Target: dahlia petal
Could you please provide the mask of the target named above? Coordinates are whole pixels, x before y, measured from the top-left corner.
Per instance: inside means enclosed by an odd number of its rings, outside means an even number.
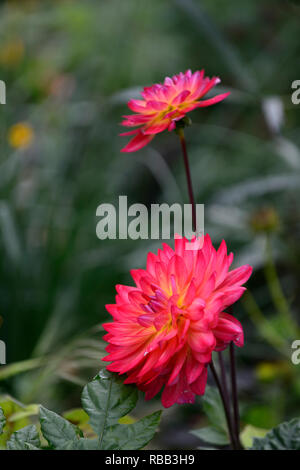
[[[204,237],[204,241],[203,245],[202,250],[206,263],[208,264],[210,259],[213,248],[210,236],[208,235],[210,234],[206,234]]]
[[[192,350],[205,353],[206,352],[214,349],[216,342],[214,334],[210,331],[196,331],[191,330],[188,337],[188,343]]]
[[[140,132],[120,151],[123,152],[134,152],[141,149],[149,143],[151,142],[151,141],[154,137],[154,135],[145,135],[141,132]]]
[[[210,351],[206,353],[201,353],[194,351],[193,350],[193,354],[196,360],[200,363],[204,365],[208,364],[211,362],[212,358],[212,351]]]
[[[153,120],[153,113],[151,114],[143,115],[139,114],[127,115],[123,116],[124,120],[121,123],[121,125],[129,127],[132,127],[142,125],[148,123],[152,118]]]
[[[195,359],[195,358],[191,353],[186,362],[186,372],[187,380],[189,384],[194,382],[199,377],[202,372],[204,367],[203,363],[201,363]]]
[[[131,336],[129,337],[137,336],[141,337],[142,336],[149,336],[149,331],[146,330],[136,323],[138,322],[133,322],[133,321],[125,323],[118,321],[119,322],[109,323],[105,323],[102,325],[105,330],[110,333],[117,335],[119,334],[124,335]]]
[[[158,314],[156,318],[154,320],[154,325],[157,331],[159,331],[162,329],[169,319],[169,315],[167,312],[163,312],[159,314]]]
[[[175,85],[173,83],[173,81],[170,77],[166,77],[164,83],[166,85],[171,86]]]
[[[212,273],[210,277],[206,282],[202,282],[202,284],[200,289],[198,292],[199,296],[200,294],[202,298],[206,298],[211,294],[215,287],[216,277],[216,272]]]
[[[238,347],[242,347],[244,343],[244,335],[242,326],[238,320],[233,316],[223,312],[219,317],[219,321],[216,327],[213,332],[217,340],[217,347],[225,348],[232,340]]]
[[[141,278],[147,275],[147,271],[143,269],[133,269],[129,271],[133,279],[136,284],[137,287],[140,288],[140,282]]]
[[[172,104],[173,106],[177,106],[184,102],[186,98],[190,95],[190,91],[189,90],[185,90],[181,92],[173,99]]]
[[[147,400],[151,400],[161,389],[164,384],[165,380],[163,376],[161,376],[157,378],[156,381],[149,386],[146,388],[148,388],[145,395],[145,399]]]
[[[128,107],[133,111],[139,113],[148,113],[148,108],[147,110],[146,102],[143,100],[139,100],[133,99],[128,102]]]
[[[128,294],[133,291],[137,289],[131,286],[127,286],[119,284],[117,285],[116,286],[116,291],[117,291],[119,295],[121,300],[126,303],[129,302]]]
[[[148,108],[152,108],[157,111],[161,111],[167,109],[168,107],[168,103],[162,101],[152,100],[147,102],[147,106]]]
[[[169,259],[167,255],[164,250],[159,249],[157,255],[161,263],[166,264],[168,263]]]
[[[177,121],[185,117],[185,112],[178,109],[173,109],[175,110],[172,110],[166,114],[165,114],[164,118],[167,119],[171,119],[175,121]]]
[[[183,237],[176,235],[175,238],[175,253],[180,256],[183,256],[185,251],[185,245],[187,241],[187,239]]]
[[[208,79],[207,82],[207,83],[202,92],[202,95],[200,96],[203,96],[208,93],[211,89],[220,83],[221,81],[219,77],[213,77],[212,79]]]
[[[128,296],[129,302],[138,308],[142,305],[140,304],[145,304],[149,300],[146,295],[142,293],[142,291],[136,289],[130,292],[129,292]]]
[[[147,328],[153,325],[153,314],[151,315],[143,314],[145,315],[140,315],[137,320],[140,325],[143,326]]]
[[[139,131],[138,129],[136,129],[129,131],[120,133],[119,136],[125,136],[136,135],[140,132]]]
[[[168,273],[166,267],[163,263],[157,262],[155,264],[155,268],[156,280],[163,290],[168,291],[169,289],[169,280]]]
[[[157,256],[154,253],[150,252],[149,252],[147,256],[147,270],[154,278],[155,276],[155,265],[158,260]]]
[[[167,385],[172,385],[173,381],[176,379],[180,372],[185,362],[186,358],[186,349],[187,348],[183,349],[178,353],[176,355],[174,359],[174,363],[175,363],[174,367],[167,383]]]
[[[193,404],[195,401],[195,394],[190,390],[183,390],[177,399],[177,404]]]
[[[167,346],[166,345],[163,351],[162,351],[160,356],[157,362],[157,367],[161,367],[163,365],[172,358],[177,348],[177,343],[176,339],[172,338],[169,342]]]
[[[112,344],[122,346],[128,346],[128,344],[132,345],[141,344],[143,340],[142,339],[137,333],[136,336],[132,337],[124,336],[119,335],[117,336],[111,334],[107,334],[103,336],[104,340],[109,342]]]
[[[202,97],[208,93],[213,87],[220,83],[220,79],[217,77],[213,77],[212,79],[206,78],[203,80],[199,87],[194,93],[192,96],[194,100],[198,99]]]
[[[224,100],[228,95],[229,97],[230,92],[228,92],[216,96],[212,98],[205,100],[199,101],[197,105],[197,108],[201,107],[205,107],[210,106]]]
[[[190,306],[194,300],[196,296],[196,289],[194,281],[192,280],[188,288],[183,301],[185,305],[186,306]]]
[[[190,83],[191,90],[194,91],[199,88],[200,85],[204,75],[204,70],[200,70],[202,71],[197,71],[192,75]]]
[[[228,288],[223,292],[223,296],[221,297],[222,299],[224,309],[225,308],[231,305],[241,298],[240,297],[245,293],[246,289],[245,287],[231,287],[233,288]]]
[[[216,282],[216,287],[217,287],[222,284],[228,272],[229,266],[229,258],[227,255],[227,248],[226,244],[224,240],[222,240],[222,241],[219,248],[217,252],[216,261],[216,267],[215,265],[217,275]]]
[[[148,276],[143,276],[140,280],[140,287],[145,294],[149,296],[153,295],[154,292],[153,279],[152,279]]]
[[[162,403],[165,408],[168,408],[177,402],[178,397],[179,398],[181,390],[180,391],[180,387],[177,383],[176,385],[169,386],[171,385],[165,386],[164,390],[162,394]]]
[[[160,123],[151,125],[143,130],[143,132],[145,135],[152,134],[157,134],[164,131],[165,130],[169,127],[169,120],[165,120],[167,121],[161,121]]]
[[[170,132],[174,130],[176,127],[176,121],[172,120],[168,127],[168,131]]]
[[[118,309],[117,305],[113,304],[108,304],[106,305],[105,306],[105,307],[109,313],[113,316],[118,314]]]
[[[195,283],[198,289],[200,285],[201,286],[205,273],[206,269],[206,264],[203,252],[201,251],[203,250],[199,250],[197,253],[197,258],[194,273],[194,277]]]
[[[185,103],[181,105],[180,111],[185,115],[190,112],[194,110],[199,107],[198,104],[198,102],[195,102],[191,103]]]
[[[221,290],[225,288],[223,287],[231,287],[237,285],[241,285],[245,283],[249,278],[251,275],[252,271],[252,267],[248,265],[244,265],[240,267],[233,270],[228,273],[223,283],[219,286]]]
[[[207,367],[204,367],[202,372],[200,376],[198,377],[196,381],[191,384],[190,383],[190,388],[192,392],[193,392],[197,395],[204,395],[207,381]]]
[[[175,260],[175,273],[177,281],[178,289],[181,291],[186,284],[188,275],[185,263],[182,257],[175,255],[173,259]]]
[[[177,351],[181,349],[186,342],[189,329],[190,325],[190,320],[186,319],[181,319],[181,320],[178,327],[177,333],[178,343],[177,347]]]
[[[137,376],[139,379],[143,380],[143,376],[149,372],[155,365],[156,364],[160,354],[160,350],[156,350],[150,354],[144,357],[146,357],[145,363],[138,373]]]
[[[196,297],[193,301],[189,308],[188,316],[191,321],[195,322],[203,318],[204,313],[203,309],[205,308],[206,304],[206,302],[202,299],[198,297]]]

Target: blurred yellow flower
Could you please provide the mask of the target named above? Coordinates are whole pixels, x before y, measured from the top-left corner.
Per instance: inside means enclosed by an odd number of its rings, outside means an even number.
[[[3,45],[0,49],[0,64],[10,67],[16,66],[22,59],[24,55],[24,45],[21,39],[17,38],[9,41],[3,44]]]
[[[290,366],[286,362],[282,361],[275,362],[262,362],[256,366],[256,374],[258,378],[261,382],[272,382],[277,379],[283,378],[287,378],[290,373]]]
[[[31,144],[34,138],[34,132],[31,126],[25,122],[21,122],[14,125],[10,128],[8,136],[8,140],[11,146],[18,149],[23,149],[28,148]]]

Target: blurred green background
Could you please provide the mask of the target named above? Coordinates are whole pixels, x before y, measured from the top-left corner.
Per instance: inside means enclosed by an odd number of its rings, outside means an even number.
[[[209,76],[218,75],[223,79],[219,89],[233,92],[224,103],[192,112],[193,125],[186,132],[197,201],[205,204],[205,229],[217,245],[224,237],[238,264],[251,263],[255,271],[248,285],[250,291],[234,309],[245,328],[246,345],[238,354],[243,423],[267,429],[287,418],[300,415],[300,367],[291,363],[292,341],[299,338],[300,216],[300,107],[291,103],[291,83],[300,77],[299,2],[284,0],[230,0],[151,0],[23,1],[0,2],[0,77],[7,85],[7,105],[0,105],[0,293],[1,337],[7,344],[7,367],[0,367],[0,394],[8,393],[24,403],[41,403],[58,411],[78,406],[82,386],[100,367],[104,349],[101,325],[108,317],[104,304],[113,302],[115,283],[131,284],[129,269],[144,266],[147,252],[158,247],[157,243],[141,240],[100,241],[96,236],[96,207],[103,202],[117,203],[118,195],[128,195],[129,202],[154,203],[188,202],[180,148],[174,133],[159,134],[150,146],[135,154],[120,154],[127,138],[119,137],[121,114],[127,114],[126,102],[144,87],[189,68],[193,70],[204,68]],[[198,441],[186,432],[205,421],[198,399],[197,413],[188,406],[174,407],[165,413],[156,445],[161,448],[195,447]],[[140,399],[140,412],[161,406],[156,400],[147,404]]]

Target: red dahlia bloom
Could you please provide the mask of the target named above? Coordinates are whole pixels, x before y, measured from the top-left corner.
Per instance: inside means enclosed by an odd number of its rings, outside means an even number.
[[[131,135],[135,137],[122,149],[122,152],[133,152],[138,150],[145,146],[153,139],[155,135],[167,129],[170,131],[174,130],[176,126],[176,122],[184,118],[187,113],[197,108],[209,106],[225,99],[230,93],[221,94],[209,99],[198,101],[203,97],[215,86],[221,81],[218,77],[209,78],[204,76],[204,70],[198,71],[192,74],[191,70],[176,75],[171,78],[167,77],[163,84],[155,84],[149,87],[145,87],[142,93],[143,100],[129,100],[128,107],[137,114],[123,116],[124,120],[121,124],[128,127],[140,127],[134,130],[119,135]]]
[[[150,399],[159,392],[163,385],[162,403],[166,408],[176,403],[193,403],[195,396],[204,394],[207,376],[207,364],[211,361],[212,351],[224,350],[231,340],[238,346],[243,346],[243,330],[239,321],[224,310],[239,299],[246,289],[240,286],[247,281],[253,269],[246,265],[228,272],[234,256],[231,252],[228,256],[225,240],[216,252],[208,235],[197,241],[198,246],[188,249],[188,242],[185,238],[175,239],[175,251],[165,243],[157,255],[149,252],[146,270],[140,269],[131,271],[136,287],[117,285],[116,304],[105,306],[115,321],[103,325],[108,333],[104,338],[110,343],[105,350],[110,354],[103,359],[112,362],[107,368],[111,371],[128,374],[125,383],[136,383],[139,389],[146,392],[146,399]]]

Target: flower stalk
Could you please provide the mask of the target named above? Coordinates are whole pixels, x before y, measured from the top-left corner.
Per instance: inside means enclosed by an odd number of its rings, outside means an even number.
[[[229,434],[232,449],[236,450],[238,449],[237,444],[236,438],[232,424],[231,420],[229,403],[227,401],[225,396],[224,391],[213,363],[213,361],[211,361],[209,365],[217,387],[219,391],[223,406]]]
[[[231,383],[231,387],[233,406],[233,421],[231,414],[231,409],[227,384],[225,367],[223,357],[221,352],[219,352],[219,359],[221,374],[221,381],[220,381],[212,360],[209,365],[220,394],[224,409],[231,445],[234,450],[239,450],[243,449],[239,438],[240,428],[240,421],[238,399],[236,373],[234,347],[233,341],[230,344],[230,363]],[[193,229],[196,233],[197,228],[196,211],[196,207],[190,168],[185,137],[184,132],[184,128],[187,123],[184,120],[177,122],[176,131],[179,137],[183,156],[190,203],[192,207],[192,217]]]
[[[188,156],[187,151],[185,136],[183,127],[179,127],[176,129],[179,136],[181,145],[184,162],[186,176],[187,180],[188,192],[190,201],[192,208],[192,224],[194,232],[196,232],[197,228],[196,213],[196,207],[193,189],[190,169]]]
[[[235,438],[236,442],[236,448],[239,450],[243,449],[241,444],[239,434],[240,436],[240,423],[239,406],[238,401],[237,382],[235,356],[234,344],[231,341],[230,346],[230,360],[231,382],[231,388],[233,404],[233,410],[234,418],[233,422]]]

